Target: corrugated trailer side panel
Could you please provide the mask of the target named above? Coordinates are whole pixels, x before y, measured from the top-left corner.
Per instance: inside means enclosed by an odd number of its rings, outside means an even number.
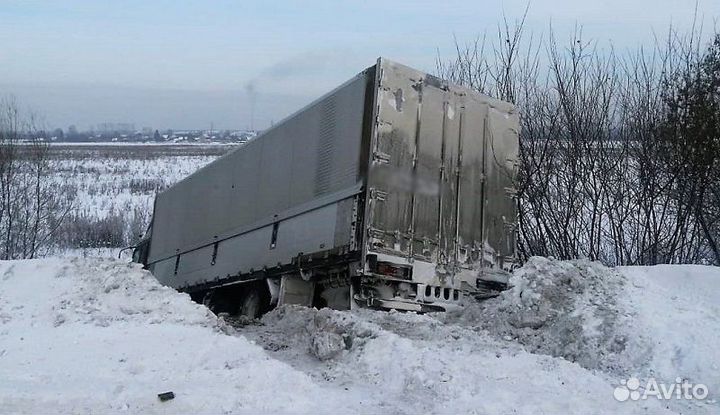
[[[288,263],[301,252],[306,254],[330,249],[350,243],[349,212],[354,206],[350,201],[361,191],[364,164],[362,160],[368,140],[363,138],[367,85],[372,85],[374,72],[369,69],[267,131],[251,142],[224,156],[158,195],[156,202],[148,263],[156,277],[165,284],[176,287],[185,287],[211,280]]]

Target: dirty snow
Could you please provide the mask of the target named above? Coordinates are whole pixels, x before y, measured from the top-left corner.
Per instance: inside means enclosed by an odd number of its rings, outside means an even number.
[[[113,259],[75,258],[0,262],[0,413],[344,413],[348,412],[439,413],[714,413],[719,409],[714,397],[718,387],[716,339],[719,327],[717,302],[720,270],[709,267],[632,267],[613,270],[585,261],[564,262],[535,257],[513,275],[511,290],[459,313],[421,315],[395,312],[314,310],[300,307],[280,307],[258,321],[242,322],[216,317],[184,295],[162,286],[136,265]],[[619,380],[633,375],[663,379],[685,378],[708,384],[711,396],[702,403],[644,401],[616,402],[612,393]],[[176,399],[161,403],[156,394],[173,390]]]
[[[627,289],[627,279],[623,274],[591,261],[557,261],[534,256],[510,278],[511,288],[502,293],[500,297],[475,304],[457,317],[462,324],[480,326],[496,338],[517,342],[531,352],[561,357],[569,361],[575,362],[588,369],[598,369],[613,375],[627,374],[627,367],[642,367],[650,357],[648,340],[637,336],[637,331],[633,324],[633,317],[636,313],[634,304],[621,301]]]

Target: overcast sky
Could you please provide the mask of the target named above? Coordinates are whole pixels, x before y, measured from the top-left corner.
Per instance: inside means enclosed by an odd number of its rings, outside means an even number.
[[[527,0],[423,1],[169,1],[0,1],[0,94],[13,93],[24,103],[44,115],[48,126],[65,128],[72,123],[83,129],[104,122],[127,122],[155,128],[208,128],[213,121],[215,128],[246,128],[251,124],[247,86],[251,84],[256,96],[255,128],[263,128],[280,119],[374,63],[379,55],[431,72],[438,52],[451,56],[454,36],[465,42],[487,31],[492,36],[504,12],[511,20],[521,17]],[[683,31],[692,25],[695,0],[532,0],[526,30],[545,34],[551,22],[559,38],[568,36],[576,25],[582,25],[584,39],[597,39],[622,50],[653,42],[653,33],[664,33],[671,23]],[[720,16],[720,1],[700,0],[697,9],[708,33]]]

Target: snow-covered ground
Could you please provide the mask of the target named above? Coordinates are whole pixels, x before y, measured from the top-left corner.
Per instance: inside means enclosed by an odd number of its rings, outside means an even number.
[[[719,295],[720,269],[691,266],[630,267],[614,270],[586,261],[563,262],[534,257],[512,277],[513,288],[500,296],[455,313],[422,315],[364,310],[345,312],[284,306],[249,324],[219,319],[184,295],[157,284],[153,277],[134,264],[106,258],[65,258],[0,263],[0,413],[370,413],[717,413],[718,368],[720,353],[716,345],[720,327]],[[621,380],[636,375],[643,386],[650,376],[672,385],[676,377],[708,385],[709,395],[704,401],[615,400],[614,393]],[[174,391],[175,399],[161,403],[156,394]]]
[[[101,219],[113,213],[133,212],[136,208],[150,215],[155,194],[158,189],[162,190],[190,174],[236,146],[232,145],[197,145],[139,144],[115,146],[110,143],[83,144],[74,146],[64,143],[51,146],[51,155],[57,160],[53,166],[53,177],[60,186],[68,187],[73,197],[73,213]]]
[[[56,190],[59,206],[55,206],[50,223],[60,221],[52,236],[38,251],[40,256],[77,256],[98,255],[97,249],[115,248],[115,253],[105,252],[116,257],[118,249],[136,244],[150,223],[155,195],[224,154],[237,148],[239,144],[222,145],[218,144],[189,145],[169,144],[131,144],[115,145],[104,143],[85,143],[74,145],[55,143],[49,146],[47,170],[49,182],[48,186]]]
[[[707,384],[712,399],[718,399],[720,390],[720,268],[696,265],[661,265],[650,267],[623,267],[619,270],[627,276],[630,282],[624,302],[637,305],[632,324],[640,334],[649,340],[649,347],[652,351],[644,376],[651,376],[669,381],[677,377],[696,383]],[[716,402],[713,407],[713,413],[720,413],[720,404]]]

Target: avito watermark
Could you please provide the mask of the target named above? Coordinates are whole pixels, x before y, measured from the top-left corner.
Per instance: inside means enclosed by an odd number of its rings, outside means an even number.
[[[651,398],[662,400],[678,399],[679,400],[703,400],[708,396],[709,392],[706,385],[699,383],[694,384],[678,377],[675,379],[675,383],[667,384],[658,382],[653,378],[649,378],[642,390],[639,378],[631,377],[629,379],[621,381],[621,385],[615,388],[613,395],[615,399],[622,402],[629,400],[645,400]]]

